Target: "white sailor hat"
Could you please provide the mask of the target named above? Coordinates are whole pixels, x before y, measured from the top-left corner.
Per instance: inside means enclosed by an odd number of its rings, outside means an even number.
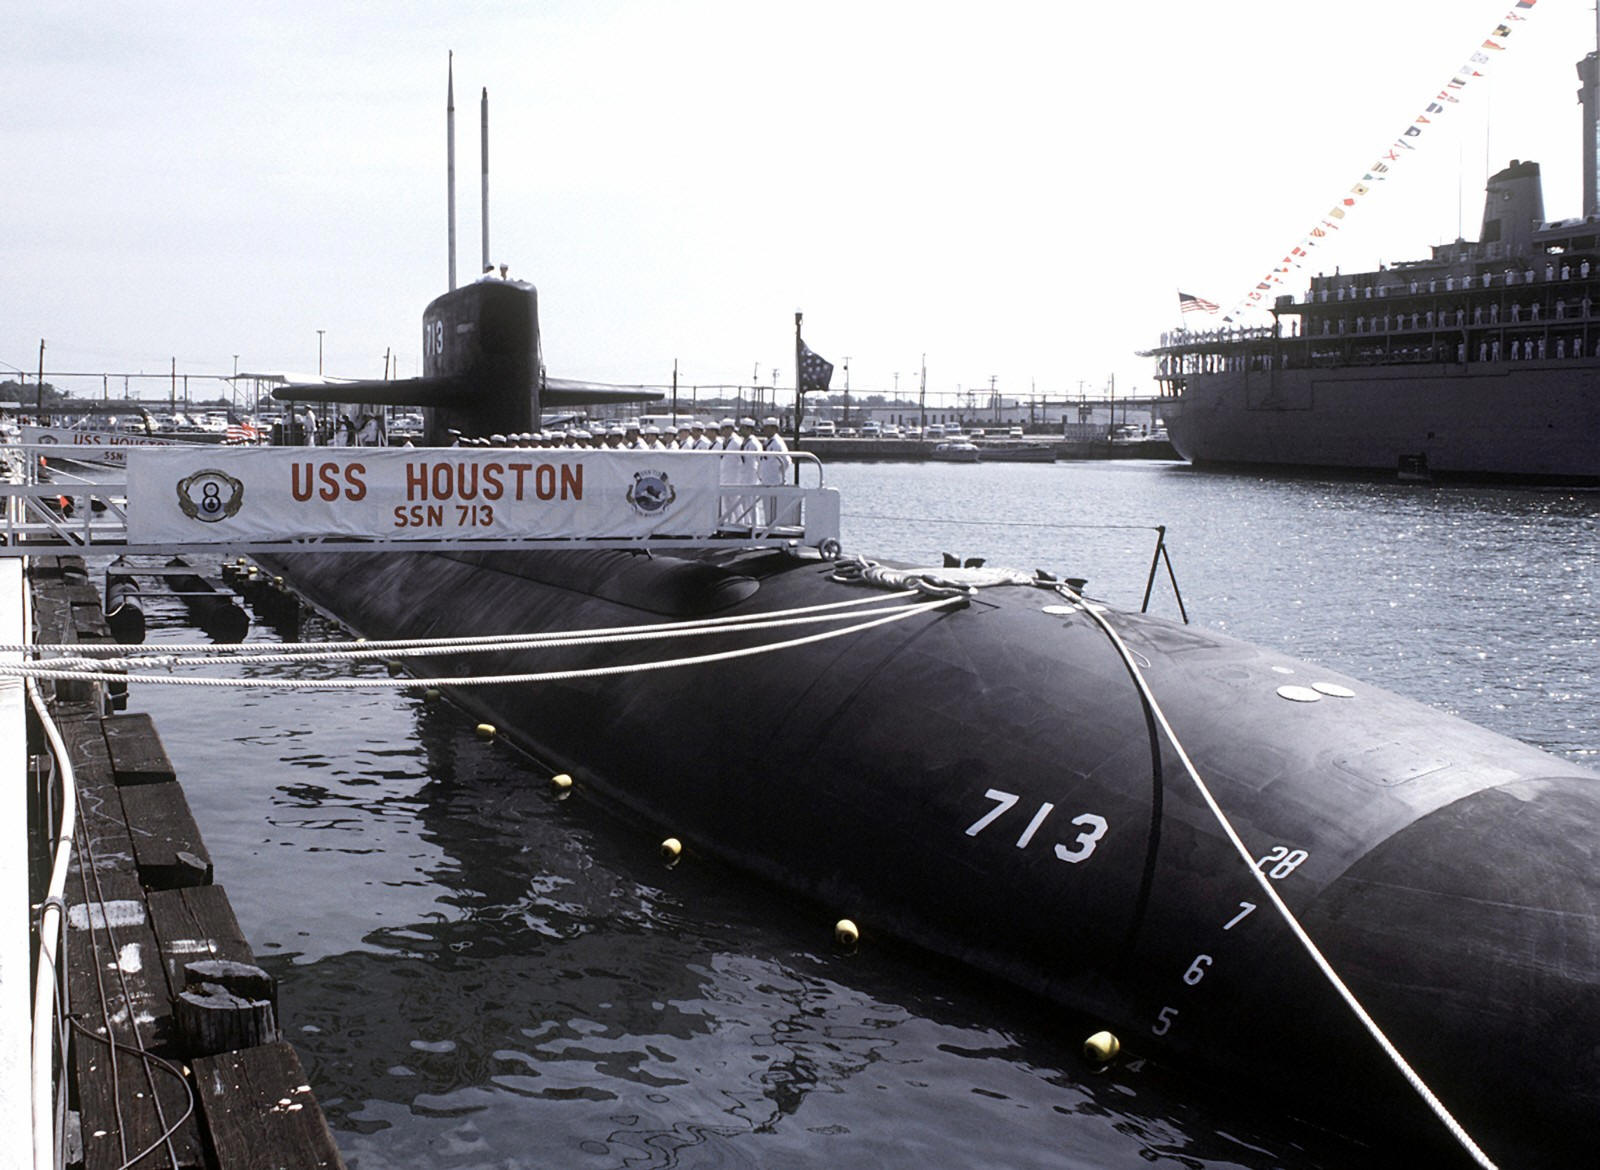
[[[734,419],[730,417],[723,417],[718,425],[722,428],[733,428],[736,424]]]
[[[692,431],[699,431],[703,432],[705,428],[705,424],[698,420],[694,420],[689,425],[689,429]]]
[[[620,425],[614,425],[607,429],[606,435],[620,437],[625,434],[624,428]]]
[[[754,427],[756,424],[754,418],[746,416],[739,419],[738,425],[742,427]]]
[[[661,433],[660,428],[654,425],[648,425],[643,427],[641,433],[645,435],[658,435]]]
[[[671,434],[677,434],[679,430],[678,426],[672,423],[668,423],[661,429],[662,433]]]
[[[637,420],[627,420],[624,425],[625,429],[631,431],[639,431],[639,424]]]
[[[779,427],[779,421],[776,417],[768,416],[763,419],[761,425],[764,427]]]
[[[586,440],[592,437],[587,430],[579,428],[570,432],[570,437],[581,440]]]

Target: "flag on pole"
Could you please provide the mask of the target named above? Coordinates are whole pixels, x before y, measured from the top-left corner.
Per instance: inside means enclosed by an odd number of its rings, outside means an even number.
[[[827,392],[834,368],[833,365],[814,352],[802,340],[801,344],[799,389],[801,393],[814,392]]]
[[[1204,298],[1179,291],[1178,295],[1181,312],[1186,313],[1197,311],[1201,311],[1209,313],[1216,313],[1219,309],[1219,305]]]

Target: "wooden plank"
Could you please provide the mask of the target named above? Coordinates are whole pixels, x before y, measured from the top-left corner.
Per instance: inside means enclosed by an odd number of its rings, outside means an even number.
[[[120,792],[108,776],[97,777],[87,770],[78,777],[78,816],[75,828],[75,847],[66,895],[69,905],[102,901],[136,899],[142,897],[142,888],[138,878],[133,841],[127,826]]]
[[[82,642],[114,642],[105,617],[103,608],[97,596],[93,602],[88,604],[72,603],[71,608],[72,623],[75,631],[75,641]]]
[[[150,919],[158,939],[170,986],[181,989],[185,986],[184,963],[212,959],[254,964],[254,955],[239,926],[224,888],[218,884],[152,892],[148,896]]]
[[[315,1168],[342,1170],[343,1163],[319,1105],[315,1101],[293,1048],[280,1042],[193,1060],[194,1080],[220,1170],[311,1170]]]
[[[100,603],[100,596],[97,589],[85,579],[81,580],[66,578],[64,592],[69,604],[76,608],[80,606],[91,606],[98,607]]]
[[[146,712],[110,715],[103,720],[103,729],[117,783],[122,785],[169,782],[176,779],[176,774],[151,718]]]
[[[78,796],[78,818],[74,833],[77,844],[66,897],[69,904],[138,898],[141,894],[136,868],[134,848],[120,794],[115,785],[108,752],[98,717],[77,715],[57,717],[57,723],[75,773]],[[91,867],[86,873],[79,868],[84,859],[90,861]]]
[[[174,782],[126,786],[120,792],[141,882],[150,891],[209,884],[213,876],[213,866],[180,784]]]
[[[95,1036],[74,1035],[74,1057],[85,1170],[117,1170],[126,1165],[132,1170],[200,1170],[208,1166],[198,1109],[190,1111],[193,1089],[169,1068],[119,1047],[114,1051],[106,1044],[102,1027]],[[147,1147],[151,1152],[136,1159]]]
[[[58,589],[35,588],[33,599],[34,629],[33,641],[42,644],[61,644],[71,640],[67,632],[71,627],[71,607]]]
[[[69,905],[66,950],[71,1012],[96,1034],[104,1036],[107,1019],[121,1040],[167,1050],[171,1033],[171,994],[158,944],[143,901],[130,899]]]
[[[111,779],[113,775],[112,762],[99,719],[93,716],[71,715],[55,719],[67,749],[70,762],[81,778]]]

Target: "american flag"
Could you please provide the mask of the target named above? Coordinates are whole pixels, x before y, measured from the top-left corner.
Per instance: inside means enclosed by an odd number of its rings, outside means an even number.
[[[230,423],[225,431],[224,442],[230,444],[256,443],[259,439],[259,432],[255,426],[247,422]]]
[[[1219,309],[1219,305],[1204,298],[1179,291],[1178,295],[1181,312],[1186,313],[1196,311],[1203,311],[1209,313],[1216,313]]]
[[[834,366],[814,352],[802,340],[800,366],[800,389],[801,393],[814,391],[824,392],[828,389]]]

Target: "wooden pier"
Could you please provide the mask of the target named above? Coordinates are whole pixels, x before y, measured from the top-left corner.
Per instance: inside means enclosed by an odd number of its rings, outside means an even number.
[[[78,807],[74,858],[65,895],[67,1052],[61,1070],[71,1114],[63,1163],[91,1170],[221,1170],[340,1167],[344,1165],[293,1048],[280,1038],[275,981],[259,967],[235,917],[155,726],[144,713],[108,713],[109,697],[97,682],[41,683],[75,775]],[[35,557],[28,561],[36,643],[110,643],[101,601],[80,557]],[[43,855],[54,830],[43,815],[30,816],[30,853]],[[30,726],[30,756],[43,764],[44,738]]]

